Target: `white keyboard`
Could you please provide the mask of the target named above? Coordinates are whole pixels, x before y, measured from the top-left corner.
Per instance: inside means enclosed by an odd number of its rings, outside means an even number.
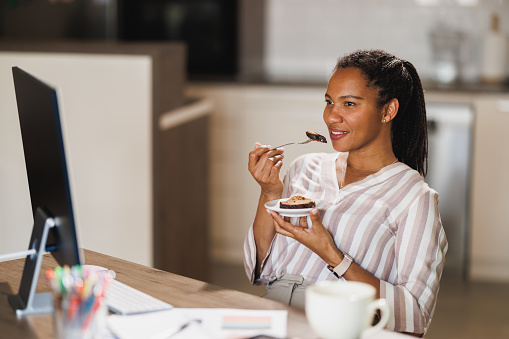
[[[114,279],[110,284],[107,289],[105,297],[105,301],[108,309],[115,313],[123,315],[142,313],[172,309],[173,306],[138,290],[120,282]]]

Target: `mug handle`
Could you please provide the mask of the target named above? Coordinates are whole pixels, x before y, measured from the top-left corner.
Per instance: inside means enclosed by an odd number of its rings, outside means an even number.
[[[371,325],[366,329],[362,332],[362,337],[371,335],[385,327],[389,319],[390,314],[390,310],[386,300],[384,299],[378,299],[371,302],[368,306],[368,314],[375,314],[376,311],[379,310],[381,311],[381,319],[377,324],[373,326]]]

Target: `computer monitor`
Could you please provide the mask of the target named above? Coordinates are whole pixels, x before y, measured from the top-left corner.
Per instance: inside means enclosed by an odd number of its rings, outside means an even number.
[[[18,294],[9,296],[9,302],[19,315],[52,312],[51,294],[35,294],[36,286],[43,254],[49,251],[60,265],[78,265],[82,263],[78,242],[72,203],[71,194],[57,94],[55,89],[17,67],[12,68],[22,139],[31,202],[34,219],[34,225],[29,247],[32,253],[26,256],[23,273]]]

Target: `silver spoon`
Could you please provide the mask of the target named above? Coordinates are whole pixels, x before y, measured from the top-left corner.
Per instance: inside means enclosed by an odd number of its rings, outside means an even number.
[[[275,150],[278,148],[289,145],[296,144],[306,144],[312,141],[316,141],[324,143],[327,143],[327,141],[325,137],[315,132],[311,131],[307,131],[306,134],[307,135],[309,139],[305,141],[296,143],[295,142],[291,143],[284,144],[273,148],[270,150]]]
[[[278,148],[289,145],[296,144],[306,144],[314,140],[312,139],[308,139],[308,140],[301,142],[296,143],[296,142],[289,143],[278,146],[271,149],[272,150],[276,150]]]

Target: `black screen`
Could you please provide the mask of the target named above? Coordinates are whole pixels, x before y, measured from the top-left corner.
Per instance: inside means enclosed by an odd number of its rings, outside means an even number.
[[[60,265],[76,265],[81,263],[77,240],[66,161],[56,90],[42,82],[19,68],[13,66],[13,74],[23,146],[32,210],[35,215],[36,208],[41,208],[50,216],[54,218],[56,226],[50,230],[46,250],[50,251]]]

